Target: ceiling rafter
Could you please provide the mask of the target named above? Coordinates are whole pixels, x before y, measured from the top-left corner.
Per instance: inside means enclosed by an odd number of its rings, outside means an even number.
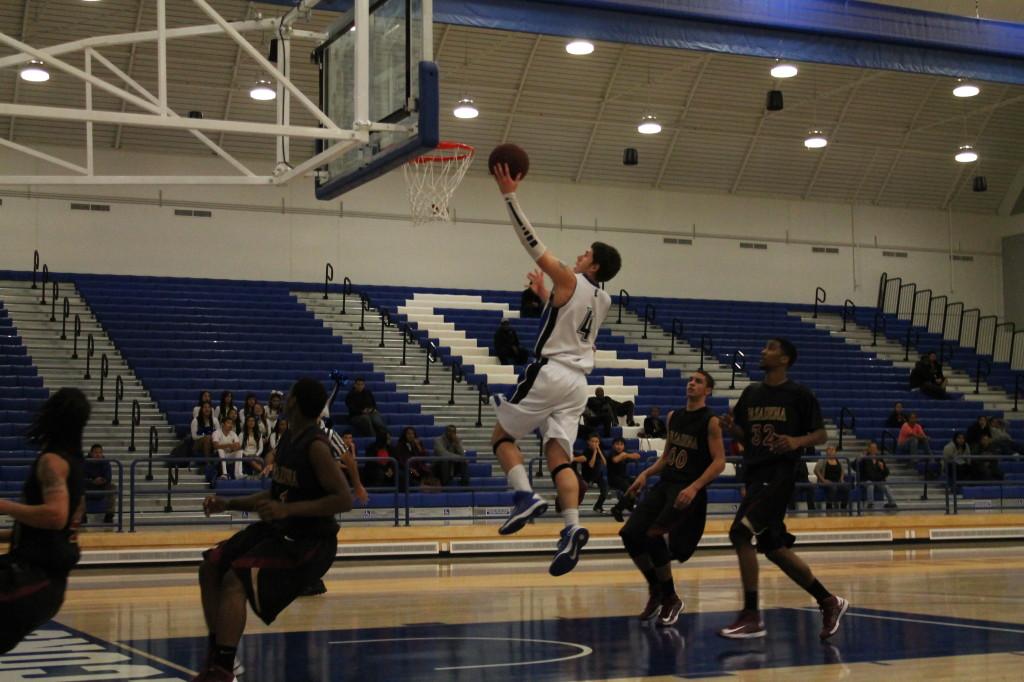
[[[574,179],[577,183],[581,181],[583,172],[589,157],[591,149],[601,123],[603,115],[607,106],[611,92],[628,50],[628,45],[623,45],[620,49],[617,59],[603,92],[602,100],[599,106],[596,118],[591,128],[585,148]]]
[[[225,98],[224,111],[222,116],[223,120],[228,120],[230,115],[234,97],[234,93],[239,72],[242,54],[242,46],[237,44],[227,93]],[[254,6],[252,2],[248,2],[246,8],[245,20],[248,20],[251,16]],[[223,148],[224,144],[225,132],[219,135],[217,145]]]
[[[859,79],[850,90],[841,110],[837,120],[828,133],[830,141],[834,141],[835,136],[845,119],[851,105],[856,98],[859,88],[875,74],[870,74]],[[831,144],[821,151],[813,172],[811,177],[805,190],[802,194],[802,198],[806,200],[812,191],[830,151]]]
[[[682,125],[689,111],[694,98],[712,57],[712,53],[708,53],[704,59],[695,77],[681,111],[674,124],[673,133],[662,159],[654,185],[655,190],[660,188],[666,171],[677,143],[682,131]]]
[[[129,54],[128,62],[125,71],[129,77],[133,77],[133,71],[135,66],[138,47],[139,43],[132,43]],[[136,18],[134,24],[134,31],[137,32],[141,29],[141,24],[146,0],[139,0],[137,8]],[[123,126],[119,124],[116,126],[113,144],[113,149],[121,149]],[[127,105],[127,101],[121,100],[120,105],[120,111],[125,113]]]
[[[25,41],[27,37],[28,21],[31,0],[24,0],[19,40]],[[17,72],[15,72],[12,102],[17,104],[18,100],[20,83],[21,79]],[[15,127],[16,117],[13,116],[8,119],[8,126],[7,139],[13,141],[15,132]]]
[[[867,179],[870,175],[879,156],[880,150],[876,147],[872,153],[872,157],[868,164],[865,165],[856,189],[850,201],[854,203],[858,201],[860,194]]]
[[[764,111],[758,121],[755,129],[752,134],[745,153],[733,182],[728,192],[734,195],[737,191],[759,138],[764,124],[770,112]]]
[[[957,173],[957,177],[943,201],[941,209],[946,210],[962,189],[966,183],[963,181],[963,177],[967,172],[969,168],[977,168],[977,164],[959,164],[961,167]],[[990,123],[998,107],[994,107],[989,110],[976,135],[973,137],[975,146],[978,145],[986,129]],[[1009,91],[1009,86],[1004,86],[998,101],[1002,101],[1007,95]]]
[[[518,82],[515,95],[501,138],[501,143],[506,143],[513,124],[514,117],[517,111],[524,87],[527,80],[538,49],[542,40],[542,36],[538,34],[533,42],[528,56]]]
[[[938,81],[934,81],[918,106],[907,128],[902,137],[895,155],[878,190],[872,203],[878,205],[882,198],[885,192],[897,166],[903,154],[906,150],[906,146],[915,131],[915,126],[922,113],[925,109],[933,94],[938,85]]]

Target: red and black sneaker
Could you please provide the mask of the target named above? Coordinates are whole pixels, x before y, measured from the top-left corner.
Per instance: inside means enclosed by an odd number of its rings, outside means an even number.
[[[682,600],[676,594],[663,598],[661,604],[661,614],[657,623],[659,627],[668,627],[673,625],[677,622],[678,618],[684,607]]]
[[[196,677],[192,678],[192,682],[237,682],[237,679],[233,673],[222,668],[216,665],[209,665],[201,672]]]
[[[660,596],[656,592],[652,592],[649,597],[647,604],[639,616],[639,620],[644,624],[651,624],[660,617],[662,606],[662,601]]]
[[[759,611],[753,610],[743,610],[739,614],[735,622],[729,626],[718,631],[720,636],[731,639],[747,639],[760,638],[766,636],[766,630]]]
[[[820,640],[826,640],[835,634],[839,627],[840,621],[842,617],[846,612],[849,606],[849,602],[843,598],[835,595],[833,595],[820,604],[823,622],[820,634]]]

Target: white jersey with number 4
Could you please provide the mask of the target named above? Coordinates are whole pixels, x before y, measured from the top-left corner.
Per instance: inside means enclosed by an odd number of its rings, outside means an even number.
[[[611,305],[611,297],[582,274],[577,273],[575,291],[569,300],[561,307],[555,308],[550,301],[545,309],[535,347],[535,355],[573,367],[589,374],[593,370],[595,359],[595,344],[598,332],[608,313]]]

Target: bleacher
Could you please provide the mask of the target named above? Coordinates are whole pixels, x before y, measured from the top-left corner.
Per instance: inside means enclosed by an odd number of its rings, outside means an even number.
[[[35,458],[36,452],[24,438],[24,434],[40,404],[48,397],[48,392],[32,361],[5,308],[0,301],[0,460],[29,459]],[[16,484],[18,493],[27,468],[9,469],[5,467],[0,470],[0,481],[3,485],[2,492],[9,493]]]

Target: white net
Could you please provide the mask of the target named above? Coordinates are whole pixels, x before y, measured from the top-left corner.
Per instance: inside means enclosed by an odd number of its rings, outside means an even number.
[[[467,172],[475,152],[473,147],[461,143],[441,142],[437,148],[406,163],[403,167],[408,189],[412,216],[415,224],[423,224],[433,222],[448,222],[452,219],[448,203]]]

